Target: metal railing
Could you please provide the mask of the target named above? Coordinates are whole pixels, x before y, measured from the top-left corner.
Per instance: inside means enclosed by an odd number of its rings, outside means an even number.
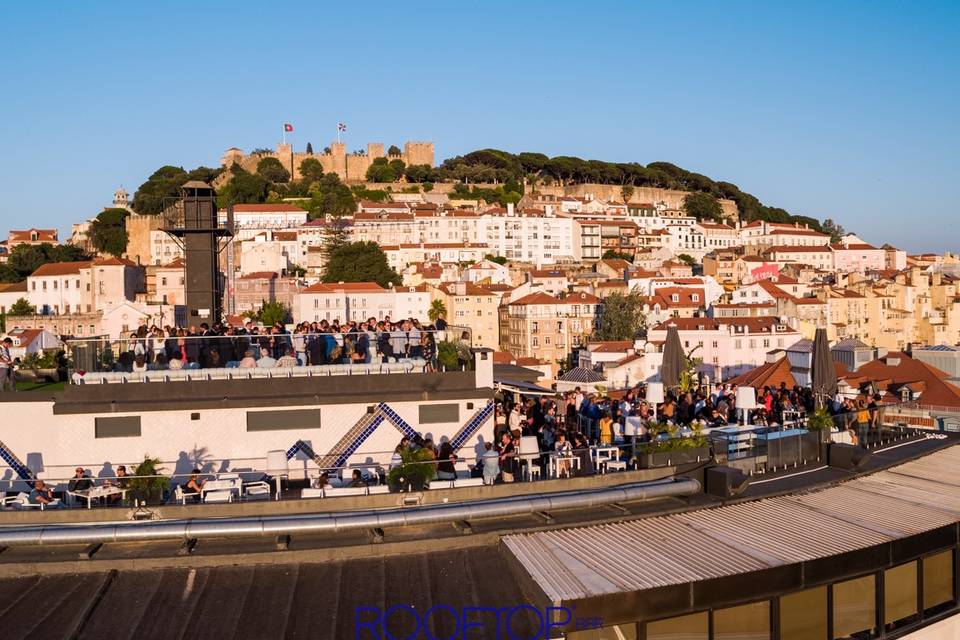
[[[304,488],[317,488],[324,485],[318,481],[326,473],[327,488],[340,488],[349,486],[355,470],[360,472],[360,486],[389,486],[389,471],[404,463],[395,460],[393,451],[361,452],[353,457],[366,460],[337,466],[321,468],[307,456],[289,458],[287,467],[282,469],[264,469],[263,460],[206,460],[194,462],[161,462],[156,465],[157,469],[174,468],[174,472],[145,475],[129,474],[118,476],[115,470],[120,466],[135,469],[138,463],[79,464],[48,467],[34,479],[0,479],[0,496],[5,492],[11,496],[30,492],[36,480],[42,480],[62,501],[62,506],[91,506],[83,503],[68,504],[69,482],[79,479],[69,471],[78,468],[85,469],[84,479],[90,481],[95,488],[114,487],[125,489],[128,493],[118,497],[96,496],[105,498],[99,506],[127,506],[145,498],[137,493],[137,480],[165,480],[167,485],[159,499],[153,499],[150,504],[164,504],[176,501],[176,485],[184,485],[195,476],[199,482],[219,479],[226,474],[231,477],[238,476],[242,484],[269,482],[272,499],[300,498],[296,490],[285,491],[283,487],[293,483]],[[607,461],[616,460],[625,464],[608,466],[626,470],[635,453],[626,441],[613,444],[574,448],[559,453],[553,450],[522,451],[516,448],[510,453],[498,458],[496,484],[518,482],[537,482],[607,472]],[[484,460],[477,446],[467,455],[458,456],[455,460],[429,459],[405,464],[435,467],[425,488],[452,488],[449,482],[455,479],[482,478],[484,474]],[[441,478],[439,466],[452,463],[455,478]],[[598,450],[607,452],[603,459],[597,454]]]
[[[467,357],[473,344],[470,328],[448,326],[445,330],[401,330],[336,333],[276,333],[198,336],[150,335],[143,337],[116,339],[104,337],[68,340],[64,345],[71,372],[126,373],[188,369],[273,368],[279,366],[315,366],[331,364],[366,364],[422,358],[435,370],[440,370],[442,343],[450,343],[460,359],[469,369],[473,357]]]

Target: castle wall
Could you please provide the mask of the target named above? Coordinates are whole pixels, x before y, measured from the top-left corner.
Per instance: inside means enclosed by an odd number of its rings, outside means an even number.
[[[146,265],[153,264],[151,232],[160,229],[162,225],[162,218],[158,215],[141,215],[133,214],[126,218],[125,227],[128,234],[128,244],[124,257],[138,264]]]
[[[326,173],[336,173],[343,181],[358,182],[365,182],[367,170],[374,160],[381,157],[402,160],[406,165],[423,164],[434,166],[434,145],[430,142],[407,142],[404,146],[404,152],[397,156],[386,156],[383,143],[368,143],[366,155],[352,155],[346,153],[346,143],[330,143],[330,154],[308,154],[304,152],[293,152],[291,144],[279,144],[275,152],[268,155],[247,155],[238,149],[231,149],[226,152],[221,160],[221,164],[228,169],[234,162],[249,172],[255,172],[258,163],[265,157],[276,157],[292,175],[294,180],[300,180],[300,164],[307,158],[317,159]]]

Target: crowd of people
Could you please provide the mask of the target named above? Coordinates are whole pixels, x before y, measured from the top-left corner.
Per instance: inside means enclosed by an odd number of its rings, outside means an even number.
[[[299,323],[291,332],[281,323],[266,327],[250,322],[238,327],[226,323],[187,328],[142,326],[121,343],[118,353],[101,354],[100,363],[103,370],[136,373],[156,370],[226,368],[263,368],[382,362],[403,359],[423,359],[427,371],[438,370],[438,341],[448,340],[455,343],[459,368],[469,368],[472,358],[469,332],[452,333],[442,318],[427,326],[414,318],[396,320],[386,317],[381,320],[372,318],[359,322],[320,321]]]

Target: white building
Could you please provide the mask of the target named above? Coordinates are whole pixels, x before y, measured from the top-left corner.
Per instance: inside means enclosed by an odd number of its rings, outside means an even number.
[[[144,270],[127,260],[108,258],[93,261],[50,263],[41,266],[27,278],[27,299],[40,315],[80,313],[89,313],[103,310],[117,304],[134,300],[137,293],[144,290]]]
[[[264,203],[261,204],[237,204],[233,206],[234,232],[239,236],[244,230],[257,230],[268,229],[275,230],[296,228],[308,222],[308,212],[294,205],[283,203],[270,204]],[[227,209],[220,209],[219,216],[221,224],[225,224],[227,220]]]
[[[382,319],[389,316],[393,321],[402,318],[416,318],[427,324],[430,301],[430,294],[427,287],[397,287],[386,289],[375,283],[319,283],[304,289],[297,295],[293,310],[295,322],[317,322],[321,320],[359,321],[371,318]]]
[[[802,246],[828,245],[831,238],[827,235],[810,229],[806,226],[801,226],[797,223],[777,223],[762,221],[754,221],[740,228],[740,243],[745,246],[775,246],[779,245]]]
[[[766,355],[770,350],[786,348],[802,338],[800,333],[774,317],[754,317],[720,318],[695,317],[691,318],[671,318],[648,332],[648,340],[657,344],[665,341],[668,327],[677,326],[682,348],[688,356],[703,360],[698,370],[710,376],[711,382],[721,382],[746,372],[766,362]]]

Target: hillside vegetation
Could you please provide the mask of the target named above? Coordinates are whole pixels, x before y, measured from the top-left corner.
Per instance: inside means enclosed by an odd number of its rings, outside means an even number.
[[[667,162],[640,163],[620,163],[566,156],[551,157],[535,152],[512,153],[495,149],[483,149],[445,160],[438,168],[421,165],[406,166],[399,160],[376,162],[367,174],[370,181],[405,180],[410,189],[429,191],[436,182],[454,183],[454,196],[476,198],[503,205],[519,201],[525,191],[535,190],[539,185],[570,185],[593,183],[619,186],[624,200],[628,200],[636,187],[656,187],[692,192],[685,205],[689,213],[701,219],[719,219],[721,210],[717,201],[722,198],[735,201],[742,221],[798,222],[820,231],[821,223],[815,219],[763,204],[759,199],[730,182],[718,181]],[[219,204],[274,202],[287,198],[304,198],[312,216],[343,215],[349,212],[356,198],[385,199],[387,192],[368,192],[361,186],[346,188],[333,173],[324,176],[318,161],[306,159],[300,168],[303,179],[296,181],[274,158],[265,158],[252,174],[235,165],[228,169],[232,178],[219,190]],[[178,167],[165,166],[153,174],[135,193],[133,207],[140,213],[159,214],[164,199],[175,195],[180,185],[188,179],[212,179],[221,171],[200,167],[190,172]]]

